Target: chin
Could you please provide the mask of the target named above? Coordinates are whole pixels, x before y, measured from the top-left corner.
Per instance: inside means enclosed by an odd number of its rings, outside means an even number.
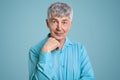
[[[63,37],[56,36],[55,39],[61,41],[59,40],[64,40],[66,38],[62,36]]]
[[[53,36],[51,33],[51,36],[55,38],[57,40],[64,40],[65,39],[65,35],[58,35],[54,34]]]

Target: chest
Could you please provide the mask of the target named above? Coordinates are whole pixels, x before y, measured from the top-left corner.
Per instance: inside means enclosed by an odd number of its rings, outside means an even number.
[[[81,65],[80,59],[80,55],[79,57],[80,51],[76,48],[70,48],[72,47],[68,48],[61,52],[62,51],[58,51],[58,53],[56,50],[56,52],[53,59],[54,64],[53,64],[58,76],[59,76],[60,80],[69,80],[73,79],[74,80],[80,77],[81,70],[80,69],[80,63]]]

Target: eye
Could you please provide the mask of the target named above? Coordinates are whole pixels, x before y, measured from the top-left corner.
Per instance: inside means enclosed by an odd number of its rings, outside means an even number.
[[[63,21],[62,24],[64,25],[68,23],[67,21]]]
[[[57,23],[57,21],[56,20],[52,20],[52,23]]]

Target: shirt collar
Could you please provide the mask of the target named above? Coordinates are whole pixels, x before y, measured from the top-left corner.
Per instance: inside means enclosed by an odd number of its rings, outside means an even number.
[[[65,41],[60,51],[63,52],[68,46],[72,45],[72,43],[70,39],[66,36]]]
[[[66,38],[65,42],[63,46],[68,46],[72,44],[71,40],[66,36]]]

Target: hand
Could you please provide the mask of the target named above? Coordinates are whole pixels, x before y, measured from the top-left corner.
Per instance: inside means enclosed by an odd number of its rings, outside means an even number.
[[[41,50],[41,51],[46,52],[51,52],[51,51],[60,47],[60,45],[59,40],[58,42],[55,38],[52,37],[48,38],[48,39],[44,45],[43,46]]]

